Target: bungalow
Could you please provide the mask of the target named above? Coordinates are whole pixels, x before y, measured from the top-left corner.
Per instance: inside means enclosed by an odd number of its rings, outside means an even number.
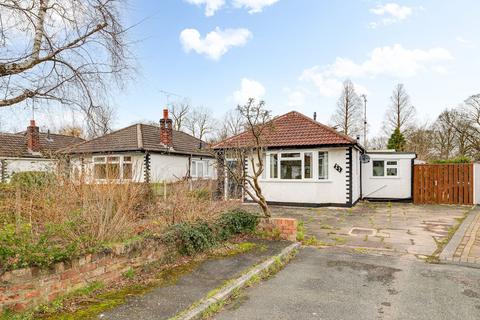
[[[325,206],[351,207],[366,195],[371,199],[398,199],[411,198],[411,176],[414,154],[402,154],[393,152],[383,155],[371,153],[367,154],[365,149],[355,140],[298,112],[293,111],[275,118],[270,122],[271,130],[266,130],[262,139],[265,143],[264,172],[259,182],[264,196],[270,204],[314,207]],[[244,132],[220,142],[212,147],[218,151],[245,146],[249,139],[249,132]],[[227,173],[224,190],[226,198],[230,196],[229,192],[231,183]],[[249,201],[248,197],[243,195],[245,201]],[[245,170],[249,170],[247,161]]]
[[[151,182],[174,181],[186,178],[201,179],[213,179],[216,175],[213,169],[214,158],[206,148],[206,143],[182,131],[173,130],[172,120],[168,117],[168,109],[164,109],[164,116],[160,121],[160,126],[142,124],[138,123],[89,141],[80,144],[66,151],[70,157],[70,162],[74,177],[78,178],[82,177],[87,183],[100,183],[110,180],[118,181]]]
[[[51,171],[56,168],[57,160],[56,156],[59,150],[75,145],[84,141],[83,139],[75,137],[57,134],[53,134],[49,132],[44,133],[40,131],[34,120],[30,120],[30,124],[25,132],[15,133],[0,133],[0,183],[8,182],[14,173],[28,171]]]

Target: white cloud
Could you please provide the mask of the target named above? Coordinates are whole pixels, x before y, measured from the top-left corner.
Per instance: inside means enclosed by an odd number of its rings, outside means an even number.
[[[247,9],[248,9],[248,13],[252,14],[262,12],[263,8],[266,7],[270,6],[274,4],[280,0],[233,0],[233,5],[238,8],[242,8],[243,7]]]
[[[347,78],[372,78],[380,76],[385,76],[399,78],[406,78],[415,76],[424,71],[445,72],[446,68],[438,63],[453,59],[449,51],[443,48],[434,48],[426,50],[415,49],[411,50],[404,48],[398,44],[391,46],[376,48],[370,53],[368,59],[361,63],[357,63],[347,58],[338,57],[333,64],[322,67],[316,66],[304,71],[299,79],[312,82],[318,89],[321,95],[330,96],[337,94],[341,87],[341,82]],[[358,91],[367,90],[359,85],[356,85]]]
[[[233,47],[237,47],[244,46],[246,43],[252,36],[251,32],[247,29],[242,28],[236,29],[229,29],[221,30],[218,26],[215,30],[210,32],[202,39],[198,30],[194,29],[184,29],[180,35],[180,41],[184,49],[187,53],[193,50],[197,53],[205,55],[214,60],[218,60]]]
[[[264,86],[260,83],[256,81],[244,77],[241,81],[241,85],[240,89],[234,92],[233,97],[234,101],[239,104],[243,104],[247,102],[249,98],[254,98],[260,101],[264,96],[266,91]]]
[[[460,36],[459,35],[456,39],[463,47],[470,48],[474,48],[476,46],[474,42],[468,39],[466,39]]]
[[[378,16],[383,17],[377,22],[372,22],[369,27],[375,28],[381,25],[388,25],[405,20],[413,13],[413,8],[405,6],[401,6],[396,3],[388,3],[384,5],[379,5],[375,8],[371,9],[369,11]]]
[[[208,18],[209,17],[214,15],[216,11],[223,7],[225,4],[225,0],[186,0],[188,3],[197,5],[198,6],[205,5],[205,14]]]

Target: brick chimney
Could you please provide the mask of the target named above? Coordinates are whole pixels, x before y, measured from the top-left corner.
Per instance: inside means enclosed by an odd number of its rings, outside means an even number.
[[[39,127],[35,125],[35,120],[31,120],[26,132],[27,144],[28,149],[33,152],[39,152],[40,150],[40,138]]]
[[[165,145],[169,147],[173,146],[173,142],[172,133],[173,124],[172,119],[169,118],[168,109],[165,108],[163,111],[163,117],[160,121],[160,142]]]

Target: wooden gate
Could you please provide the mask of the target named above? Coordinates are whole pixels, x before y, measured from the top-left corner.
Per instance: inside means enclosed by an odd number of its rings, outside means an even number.
[[[473,164],[421,164],[419,165],[414,165],[413,198],[415,204],[473,204],[473,190],[474,186],[473,179]]]

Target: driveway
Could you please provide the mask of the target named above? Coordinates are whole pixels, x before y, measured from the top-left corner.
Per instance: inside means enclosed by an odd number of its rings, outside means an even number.
[[[214,318],[219,320],[268,319],[341,319],[345,320],[372,319],[449,319],[480,319],[480,269],[467,268],[459,266],[426,264],[412,257],[373,255],[341,252],[339,248],[320,249],[311,247],[307,247],[300,250],[296,258],[273,278],[248,289]]]
[[[401,203],[375,203],[366,202],[357,204],[354,208],[320,208],[310,209],[302,208],[270,207],[274,216],[290,217],[304,222],[307,238],[314,236],[320,244],[374,249],[397,254],[411,254],[421,258],[431,255],[437,248],[436,242],[443,240],[448,234],[451,227],[457,224],[459,220],[472,208],[465,206],[431,205],[417,205]]]

